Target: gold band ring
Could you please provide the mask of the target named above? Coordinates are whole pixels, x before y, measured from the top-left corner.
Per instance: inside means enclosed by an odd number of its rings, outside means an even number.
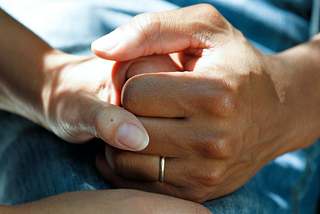
[[[165,161],[165,157],[161,156],[160,157],[160,163],[159,176],[159,180],[162,184],[164,181],[164,175]]]

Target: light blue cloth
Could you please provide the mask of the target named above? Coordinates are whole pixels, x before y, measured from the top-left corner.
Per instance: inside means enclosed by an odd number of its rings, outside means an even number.
[[[313,0],[313,4],[311,17],[310,22],[309,34],[310,36],[314,36],[315,34],[319,33],[320,29],[320,1],[318,0]]]
[[[136,1],[124,0],[111,1],[103,0],[28,0],[21,1],[13,0],[0,0],[0,6],[54,47],[73,54],[92,55],[90,48],[91,42],[130,20],[135,15],[143,12],[169,10],[202,2],[211,3],[237,28],[257,47],[266,53],[274,53],[288,48],[305,41],[309,38],[309,25],[311,17],[312,0],[240,0],[218,1],[173,0],[169,1],[151,0],[140,0]],[[61,193],[78,190],[109,189],[110,187],[99,174],[95,168],[94,162],[97,151],[103,149],[104,143],[99,141],[84,145],[76,145],[65,142],[34,123],[15,115],[0,110],[0,204],[18,204],[36,200]],[[230,195],[204,203],[213,213],[315,213],[318,205],[320,186],[320,141],[309,148],[286,154],[279,157],[267,165],[240,189]]]

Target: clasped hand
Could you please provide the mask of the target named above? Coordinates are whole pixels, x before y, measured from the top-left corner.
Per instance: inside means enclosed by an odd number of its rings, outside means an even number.
[[[137,116],[149,134],[150,144],[140,152],[123,151],[106,145],[105,156],[97,157],[97,165],[104,178],[116,187],[137,189],[166,194],[198,202],[202,202],[229,194],[242,186],[266,164],[281,154],[298,148],[296,139],[299,139],[294,114],[288,107],[284,88],[277,75],[276,65],[282,64],[275,57],[265,55],[251,45],[244,36],[222,17],[216,9],[209,5],[198,5],[173,11],[157,13],[149,13],[137,16],[128,23],[93,43],[92,48],[95,54],[102,58],[120,61],[118,67],[126,66],[128,60],[156,54],[178,53],[177,64],[181,64],[183,72],[174,72],[148,73],[137,70],[134,76],[126,80],[116,81],[118,93],[122,93],[122,104],[125,109]],[[164,183],[159,183],[159,156],[166,156]],[[111,44],[105,45],[107,41],[115,41]]]

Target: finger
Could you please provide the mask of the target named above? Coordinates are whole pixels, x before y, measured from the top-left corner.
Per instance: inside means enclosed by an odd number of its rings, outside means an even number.
[[[184,105],[184,101],[187,100],[190,93],[188,90],[188,86],[189,82],[181,72],[175,72],[173,73],[147,74],[136,76],[128,80],[124,86],[122,93],[122,106],[134,114],[139,116],[160,117],[186,117],[188,114],[188,106]]]
[[[105,104],[101,109],[97,109],[95,114],[93,117],[94,129],[97,134],[97,136],[103,140],[110,145],[120,149],[137,151],[142,150],[147,146],[149,142],[149,138],[147,132],[139,120],[131,113],[117,106],[111,105],[112,104],[107,105]]]
[[[199,203],[203,202],[208,199],[208,198],[205,193],[202,193],[201,190],[197,190],[191,191],[190,189],[172,185],[166,182],[162,183],[158,182],[140,182],[126,179],[122,177],[117,175],[113,172],[106,159],[103,155],[98,155],[96,161],[96,165],[101,174],[108,183],[117,188],[122,188],[133,189],[144,190],[142,191],[157,193],[169,195],[184,199],[195,201]],[[205,196],[201,197],[200,195],[205,195]]]
[[[111,168],[115,174],[124,178],[137,181],[152,182],[158,182],[160,178],[161,169],[160,164],[160,156],[142,154],[120,150],[106,145],[105,150],[105,155],[108,163]],[[177,186],[186,186],[191,184],[195,181],[191,181],[187,178],[190,178],[190,164],[186,163],[183,158],[175,158],[165,157],[164,172],[164,180],[168,183]]]
[[[121,177],[138,181],[142,181],[157,182],[159,178],[159,156],[149,155],[123,151],[107,145],[105,147],[105,155],[108,163],[114,172]]]
[[[96,164],[97,168],[106,181],[110,183],[116,187],[121,187],[119,186],[125,187],[123,188],[138,189],[143,190],[149,192],[161,193],[164,194],[176,196],[178,193],[180,189],[180,187],[176,187],[168,183],[164,182],[165,183],[155,182],[141,182],[129,180],[117,175],[113,172],[111,167],[107,161],[105,156],[101,155],[98,155],[96,159]],[[122,186],[123,184],[126,186]]]
[[[194,136],[192,136],[193,130],[188,131],[189,124],[182,119],[166,118],[159,118],[139,117],[139,119],[144,125],[148,131],[150,143],[148,145],[141,153],[158,156],[173,157],[184,157],[189,154],[189,146],[194,139]]]
[[[139,117],[140,122],[141,121],[148,132],[150,140],[149,145],[143,150],[138,152],[141,153],[152,155],[168,157],[187,158],[209,159],[210,160],[214,159],[221,160],[229,158],[231,157],[234,151],[234,147],[229,145],[229,139],[233,132],[225,123],[229,123],[228,119],[220,118],[204,118],[197,121],[193,118],[189,119],[155,118]],[[237,142],[237,140],[233,140],[232,142]]]
[[[124,62],[116,62],[113,67],[112,72],[112,80],[116,92],[120,98],[122,88],[127,79],[139,74],[165,72],[181,70],[181,66],[176,64],[169,55],[154,55],[146,57],[141,57],[137,59]]]
[[[176,71],[180,69],[181,70],[182,68],[177,65],[169,55],[165,54],[166,55],[154,55],[145,57],[141,57],[137,59],[131,61],[127,74],[127,79],[139,74],[148,73],[170,72],[172,72]]]
[[[126,24],[107,35],[99,39],[92,43],[92,51],[98,56],[102,58],[123,61],[130,60],[142,56],[157,54],[167,54],[182,51],[189,48],[196,49],[200,49],[212,47],[217,44],[221,44],[225,39],[220,36],[231,29],[231,25],[225,20],[215,8],[210,5],[202,4],[176,10],[157,13],[150,13],[139,15]]]
[[[222,81],[219,81],[219,76],[216,81],[214,78],[207,78],[208,74],[193,72],[163,72],[165,73],[150,74],[146,74],[135,76],[128,80],[124,86],[122,93],[122,104],[124,107],[135,115],[153,117],[163,117],[182,118],[189,117],[195,114],[198,116],[205,113],[205,112],[219,115],[220,114],[229,113],[222,111],[227,111],[229,103],[231,104],[232,99],[225,93],[219,93],[222,89],[227,88]],[[217,112],[213,112],[218,109],[216,106],[222,107]]]
[[[76,142],[82,142],[94,137],[100,138],[110,145],[125,150],[142,150],[149,144],[149,138],[147,132],[136,116],[122,108],[102,101],[94,97],[90,94],[80,93],[59,95],[64,96],[69,100],[63,104],[56,106],[57,115],[62,118],[68,118],[68,123],[62,125],[68,137],[67,141]]]

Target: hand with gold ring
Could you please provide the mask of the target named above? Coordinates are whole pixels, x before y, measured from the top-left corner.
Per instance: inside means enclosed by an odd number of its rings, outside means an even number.
[[[138,116],[150,136],[150,143],[143,151],[135,152],[124,151],[106,146],[106,158],[100,155],[97,159],[97,167],[107,181],[117,187],[138,189],[167,194],[194,201],[201,202],[226,195],[241,187],[265,165],[281,154],[309,146],[320,137],[318,113],[320,102],[319,93],[313,93],[320,90],[319,80],[319,47],[320,35],[310,42],[272,56],[265,55],[251,45],[245,37],[226,20],[216,9],[209,5],[197,5],[177,10],[158,13],[150,13],[137,16],[132,21],[92,44],[93,52],[102,58],[123,61],[147,55],[177,53],[184,72],[169,72],[135,75],[125,82],[122,89],[122,103],[123,107]],[[103,43],[115,39],[120,42],[104,48]],[[160,157],[165,157],[165,165],[160,163]]]

